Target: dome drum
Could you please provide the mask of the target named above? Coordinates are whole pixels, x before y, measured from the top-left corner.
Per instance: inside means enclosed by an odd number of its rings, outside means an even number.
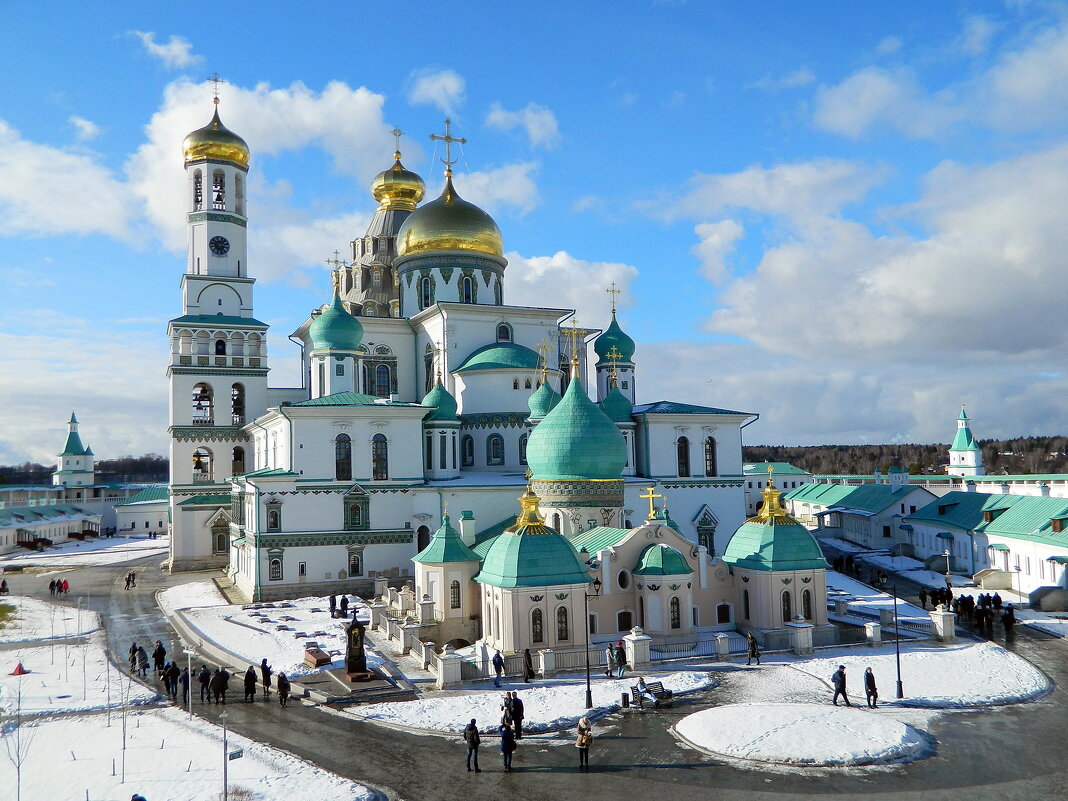
[[[592,508],[613,507],[622,507],[624,502],[624,481],[620,479],[598,480],[541,480],[533,479],[531,485],[546,507],[573,507],[588,506]]]

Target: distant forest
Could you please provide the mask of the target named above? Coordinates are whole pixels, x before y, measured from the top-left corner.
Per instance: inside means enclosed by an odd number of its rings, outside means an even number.
[[[753,445],[742,448],[745,462],[777,461],[790,463],[813,474],[870,474],[877,468],[885,474],[891,465],[904,468],[911,474],[943,474],[949,461],[947,444],[903,444],[899,445],[828,445],[801,447]],[[1023,437],[1006,440],[979,440],[987,474],[1043,474],[1068,472],[1068,437]]]
[[[97,461],[95,467],[98,481],[102,483],[121,482],[166,482],[169,476],[169,460],[157,454],[150,454],[140,457],[127,456],[122,458]],[[27,462],[19,465],[0,466],[0,484],[51,484],[55,466]]]

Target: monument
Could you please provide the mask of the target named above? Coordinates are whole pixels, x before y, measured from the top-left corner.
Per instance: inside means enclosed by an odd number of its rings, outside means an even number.
[[[371,681],[374,677],[372,673],[367,670],[366,658],[364,650],[365,634],[365,626],[354,617],[353,622],[347,627],[346,664],[346,675],[350,682],[362,682]]]

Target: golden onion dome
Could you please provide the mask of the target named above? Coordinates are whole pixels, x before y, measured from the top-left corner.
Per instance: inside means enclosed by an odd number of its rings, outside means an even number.
[[[229,161],[247,169],[249,163],[250,151],[246,141],[222,125],[217,108],[209,124],[187,135],[183,143],[184,159],[186,165],[203,159]]]
[[[400,161],[401,153],[396,151],[394,165],[376,175],[371,184],[371,193],[384,209],[397,209],[414,210],[425,194],[425,185],[423,179],[417,174],[406,169]]]
[[[441,196],[417,209],[403,223],[397,233],[397,256],[401,256],[430,251],[457,250],[481,253],[499,257],[503,257],[503,242],[500,230],[492,218],[482,209],[460,198],[448,176]]]

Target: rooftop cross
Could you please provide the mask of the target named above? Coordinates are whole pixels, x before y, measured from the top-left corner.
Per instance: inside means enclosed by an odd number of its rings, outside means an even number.
[[[650,486],[647,490],[647,494],[638,495],[640,498],[649,500],[649,515],[648,519],[653,519],[656,512],[654,503],[654,499],[659,498],[663,498],[663,496],[655,493],[654,490],[654,486]]]
[[[584,336],[585,331],[577,327],[577,319],[573,317],[571,323],[571,328],[564,328],[561,333],[570,341],[571,351],[571,361],[572,367],[577,367],[579,362],[578,357],[578,341],[580,337]]]
[[[389,132],[396,138],[395,149],[395,159],[399,160],[401,156],[400,149],[400,140],[403,133],[399,128],[396,127]]]
[[[616,315],[617,297],[623,291],[616,289],[616,283],[612,282],[609,288],[605,290],[610,297],[613,317]]]
[[[445,125],[445,132],[444,136],[433,134],[429,135],[431,140],[445,142],[446,152],[446,157],[440,160],[446,165],[445,175],[447,178],[452,176],[452,166],[456,160],[451,157],[451,143],[466,144],[467,140],[464,138],[456,138],[451,136],[451,120],[446,118],[444,123]]]
[[[216,106],[219,102],[219,85],[227,82],[215,71],[208,79],[209,82],[213,83],[213,101]]]
[[[441,383],[442,372],[440,359],[442,352],[441,340],[436,341],[436,348],[433,352],[434,357],[437,364],[436,372],[438,383]]]
[[[617,362],[623,354],[619,351],[614,344],[605,355],[609,360],[611,364],[610,371],[610,386],[616,386],[618,376],[617,369]]]

